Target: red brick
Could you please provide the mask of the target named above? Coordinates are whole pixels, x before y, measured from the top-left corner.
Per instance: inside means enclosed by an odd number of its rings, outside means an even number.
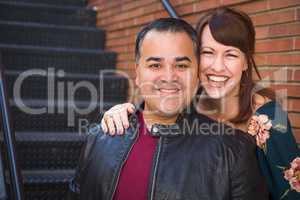
[[[116,30],[106,31],[107,32],[106,36],[107,40],[120,39],[125,37],[126,38],[131,37],[135,37],[139,31],[140,29],[141,31],[142,26],[136,26],[134,27],[129,27],[125,29]]]
[[[213,8],[217,7],[221,5],[221,2],[218,0],[202,0],[202,1],[195,3],[194,4],[193,12],[200,12]]]
[[[293,129],[293,133],[297,143],[299,144],[300,142],[300,129],[294,128]]]
[[[200,19],[200,15],[198,14],[194,14],[192,15],[188,15],[187,17],[187,15],[183,17],[183,19],[192,25],[195,25],[198,21]]]
[[[238,5],[233,7],[234,8],[241,10],[249,14],[261,12],[267,10],[268,10],[268,1],[264,0],[260,0],[262,1],[254,1],[250,3]]]
[[[129,30],[127,29],[123,29],[121,30],[111,31],[107,31],[106,38],[106,40],[116,39],[117,38],[128,37],[129,35]]]
[[[267,63],[267,56],[265,55],[259,54],[257,54],[254,56],[256,64],[259,65],[266,65]]]
[[[293,76],[293,80],[295,80],[300,81],[300,69],[296,69],[298,70],[294,70]]]
[[[193,12],[194,4],[189,4],[187,5],[176,7],[176,11],[179,15],[180,13],[180,16],[184,16],[188,14],[191,14]]]
[[[190,3],[192,3],[198,0],[171,0],[168,2],[172,3],[170,4],[176,8],[180,5],[184,5]]]
[[[121,6],[117,6],[109,8],[102,10],[99,8],[102,8],[103,5],[96,6],[100,9],[101,10],[96,11],[98,12],[97,18],[98,20],[100,19],[101,21],[101,18],[105,18],[116,14],[116,13],[120,13],[122,12],[122,8]]]
[[[94,1],[89,1],[88,6],[96,6],[98,11],[109,10],[110,8],[117,7],[115,6],[119,3],[116,1],[102,1],[92,0]],[[124,4],[127,1],[123,1]]]
[[[284,51],[293,50],[293,38],[288,38],[284,39],[268,40],[261,41],[258,41],[256,44],[256,52],[260,53],[261,52],[277,52]]]
[[[127,28],[135,27],[134,20],[136,19],[128,19],[130,20],[120,22],[116,22],[111,24],[109,24],[105,26],[100,26],[107,30],[110,31],[114,31],[121,30]]]
[[[137,18],[134,19],[134,25],[142,25],[148,23],[149,23],[154,20],[160,17],[159,15],[157,18],[156,18],[154,14],[150,14],[150,15],[141,16]],[[166,12],[165,14],[167,16],[168,16]]]
[[[124,61],[133,60],[134,58],[134,54],[132,53],[126,53],[122,54],[118,54],[118,61],[121,61],[119,62]]]
[[[253,21],[255,26],[261,25],[265,25],[276,24],[287,22],[292,22],[296,20],[296,9],[289,9],[287,10],[271,12],[265,12],[260,14],[254,15],[251,17]]]
[[[134,60],[130,60],[126,61],[122,61],[118,62],[117,67],[118,69],[125,70],[134,70],[135,66],[135,64]]]
[[[299,50],[300,48],[300,38],[295,38],[294,48],[295,50]]]
[[[295,36],[300,35],[300,24],[299,22],[295,22],[295,23],[282,24],[271,26],[269,30],[269,36],[272,37],[292,36]]]
[[[289,97],[300,97],[300,92],[299,94],[300,89],[300,85],[296,84],[298,85],[282,84],[270,84],[269,88],[270,86],[275,92],[277,91],[279,95],[279,93],[283,93],[285,96],[285,94]]]
[[[287,54],[275,54],[269,55],[267,56],[267,60],[266,62],[270,65],[299,65],[300,61],[300,53],[298,52],[299,53]]]
[[[106,42],[106,46],[109,48],[115,46],[113,47],[117,46],[121,46],[123,45],[132,44],[132,46],[135,42],[135,36],[129,36],[131,37],[116,38],[117,39],[107,40]]]
[[[288,104],[287,108],[288,106],[288,111],[296,112],[300,112],[300,99],[288,99]]]
[[[249,2],[252,0],[220,0],[222,5],[226,5],[226,6],[234,4],[238,4],[242,3]]]
[[[289,113],[288,116],[289,114],[289,118],[291,122],[293,128],[294,127],[300,128],[300,113]]]
[[[263,26],[265,27],[257,27],[255,28],[256,34],[256,39],[264,39],[268,37],[269,31],[269,27]]]
[[[113,46],[108,49],[111,51],[113,51],[119,54],[120,53],[128,53],[128,46],[124,46],[126,45],[122,46]]]
[[[127,28],[131,28],[139,26],[144,25],[156,19],[163,17],[168,17],[167,11],[166,13],[165,11],[163,12],[152,13],[147,15],[146,15],[130,19],[125,21],[117,22],[104,26],[104,30],[105,29],[109,31],[114,31],[121,30]]]
[[[156,2],[151,4],[150,4],[145,7],[141,7],[137,8],[136,9],[121,13],[120,14],[105,18],[107,19],[102,21],[101,25],[104,26],[112,23],[116,23],[128,20],[134,18],[138,18],[141,16],[153,13],[160,12],[164,11],[164,10],[161,4]]]
[[[124,2],[120,3],[120,2],[116,5],[107,9],[100,10],[98,11],[99,13],[98,19],[102,20],[100,19],[103,17],[110,17],[116,15],[123,14],[121,13],[126,13],[131,10],[134,10],[140,7],[144,7],[145,8],[149,5],[147,4],[155,3],[159,4],[161,3],[154,0],[133,1],[132,1]],[[104,6],[103,5],[103,4],[98,4],[99,8]]]
[[[298,143],[299,146],[300,140],[300,129],[294,128],[293,129],[293,133],[297,143]]]
[[[268,67],[263,68],[265,69],[260,69],[259,67],[259,72],[263,80],[281,81],[288,81],[292,79],[292,77],[294,70],[292,69],[283,68],[279,67],[272,68]]]
[[[154,14],[155,18],[156,19],[160,18],[164,18],[169,17],[169,15],[166,11],[157,13]]]
[[[146,5],[151,3],[158,2],[155,0],[143,0],[141,1],[131,1],[131,3],[129,4],[125,4],[123,7],[123,12],[131,9],[136,9],[138,7],[146,7]],[[160,3],[159,1],[158,3]]]
[[[300,5],[300,1],[298,0],[283,0],[285,1],[281,0],[271,0],[269,3],[271,9],[275,9],[288,7],[293,6]]]

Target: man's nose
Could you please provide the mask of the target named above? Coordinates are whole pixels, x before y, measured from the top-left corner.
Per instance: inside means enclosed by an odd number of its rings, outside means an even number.
[[[162,76],[163,80],[168,81],[166,82],[171,82],[178,79],[178,78],[175,67],[171,65],[168,65],[164,68]]]

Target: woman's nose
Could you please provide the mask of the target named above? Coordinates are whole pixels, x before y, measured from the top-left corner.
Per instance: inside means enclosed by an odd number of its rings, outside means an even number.
[[[219,72],[219,71],[223,71],[225,68],[225,64],[224,59],[222,55],[216,55],[211,67],[214,69],[212,70]]]

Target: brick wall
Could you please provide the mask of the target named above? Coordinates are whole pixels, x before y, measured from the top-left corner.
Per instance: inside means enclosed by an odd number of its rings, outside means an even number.
[[[249,14],[253,20],[256,28],[256,36],[257,40],[256,49],[256,60],[264,80],[262,83],[270,86],[276,90],[284,92],[287,91],[288,98],[283,104],[289,115],[296,138],[300,143],[300,20],[300,0],[261,0],[257,1],[243,0],[169,0],[179,15],[190,23],[194,25],[203,12],[207,10],[221,5],[225,5],[242,10]],[[132,78],[134,75],[134,45],[136,33],[145,24],[157,18],[168,16],[159,0],[89,0],[89,6],[96,6],[98,10],[97,21],[97,25],[106,30],[107,35],[106,48],[118,53],[118,60],[117,65],[118,69],[126,71]]]

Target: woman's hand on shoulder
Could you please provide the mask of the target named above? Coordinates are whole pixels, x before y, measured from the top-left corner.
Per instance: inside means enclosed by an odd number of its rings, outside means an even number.
[[[269,102],[272,101],[270,98],[263,96],[257,93],[255,93],[254,96],[254,105],[253,103],[254,108],[254,112],[264,105]]]
[[[104,113],[103,117],[101,121],[101,126],[104,133],[108,133],[107,132],[111,135],[115,135],[116,133],[120,135],[124,134],[124,129],[125,129],[129,128],[129,124],[128,115],[134,112],[135,111],[135,107],[133,104],[129,103],[125,103],[123,104],[119,104],[114,106]]]

